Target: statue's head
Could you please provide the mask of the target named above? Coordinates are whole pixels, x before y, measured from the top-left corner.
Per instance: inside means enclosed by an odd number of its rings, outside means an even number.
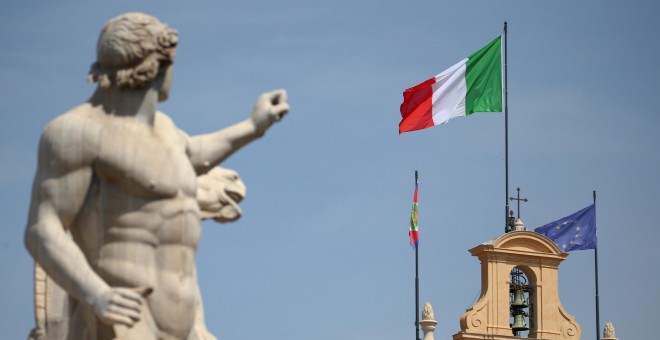
[[[176,46],[178,41],[177,31],[160,22],[157,18],[141,13],[127,13],[109,20],[101,32],[97,45],[97,61],[92,64],[88,77],[90,82],[97,82],[102,89],[107,89],[114,85],[120,88],[127,88],[132,89],[146,87],[160,75],[165,75],[170,69],[174,59]]]

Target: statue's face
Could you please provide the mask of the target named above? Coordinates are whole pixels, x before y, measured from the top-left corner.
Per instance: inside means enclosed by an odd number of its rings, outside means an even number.
[[[166,101],[169,96],[170,89],[172,84],[173,74],[173,64],[169,64],[166,68],[162,76],[163,77],[162,82],[158,91],[158,98],[160,102]]]

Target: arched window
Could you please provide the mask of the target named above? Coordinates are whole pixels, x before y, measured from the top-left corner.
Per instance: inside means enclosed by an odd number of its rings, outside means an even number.
[[[510,274],[510,285],[509,289],[510,295],[510,325],[514,336],[522,338],[527,338],[529,334],[529,330],[535,328],[533,324],[534,320],[533,313],[534,308],[531,302],[530,295],[533,294],[533,282],[531,282],[522,267],[515,267]]]

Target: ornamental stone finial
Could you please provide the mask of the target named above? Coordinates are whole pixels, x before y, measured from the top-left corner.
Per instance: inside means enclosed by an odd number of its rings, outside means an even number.
[[[423,308],[422,315],[422,320],[434,320],[434,314],[432,306],[429,302],[426,302]]]
[[[515,222],[514,225],[514,231],[525,231],[527,230],[523,222],[519,217]]]
[[[603,340],[617,340],[615,333],[615,330],[612,323],[609,320],[604,327],[603,336]]]
[[[423,308],[422,313],[422,319],[419,323],[424,333],[424,337],[423,340],[434,340],[434,336],[433,333],[435,330],[437,323],[434,319],[434,314],[433,309],[430,303],[426,302]]]

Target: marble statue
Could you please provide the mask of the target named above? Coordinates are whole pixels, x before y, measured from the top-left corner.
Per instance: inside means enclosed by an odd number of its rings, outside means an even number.
[[[243,121],[210,134],[190,136],[177,128],[168,116],[156,109],[157,103],[167,99],[172,79],[173,64],[178,38],[176,31],[151,16],[139,13],[129,13],[111,19],[102,30],[97,45],[97,60],[90,70],[89,79],[99,85],[89,100],[58,117],[46,126],[39,144],[38,162],[25,236],[25,245],[37,264],[35,294],[39,297],[40,284],[45,301],[54,304],[57,310],[44,309],[45,320],[58,315],[67,323],[54,338],[33,331],[33,337],[93,340],[116,339],[213,339],[205,330],[195,264],[195,257],[200,235],[202,218],[212,218],[223,223],[240,218],[239,203],[245,189],[236,173],[216,167],[225,159],[250,142],[264,135],[268,128],[289,112],[285,90],[268,92],[259,96],[250,116]],[[66,297],[52,295],[48,287],[58,287]]]
[[[217,167],[197,178],[197,199],[202,219],[212,219],[221,223],[231,222],[240,218],[241,211],[238,205],[247,192],[245,186],[235,171],[224,168]],[[40,265],[36,264],[34,270],[35,288],[35,316],[36,326],[29,336],[28,340],[66,340],[68,336],[70,305],[68,294],[49,277]],[[198,296],[194,329],[197,340],[215,340],[216,338],[207,330],[204,319],[204,313],[200,294],[197,290]]]

